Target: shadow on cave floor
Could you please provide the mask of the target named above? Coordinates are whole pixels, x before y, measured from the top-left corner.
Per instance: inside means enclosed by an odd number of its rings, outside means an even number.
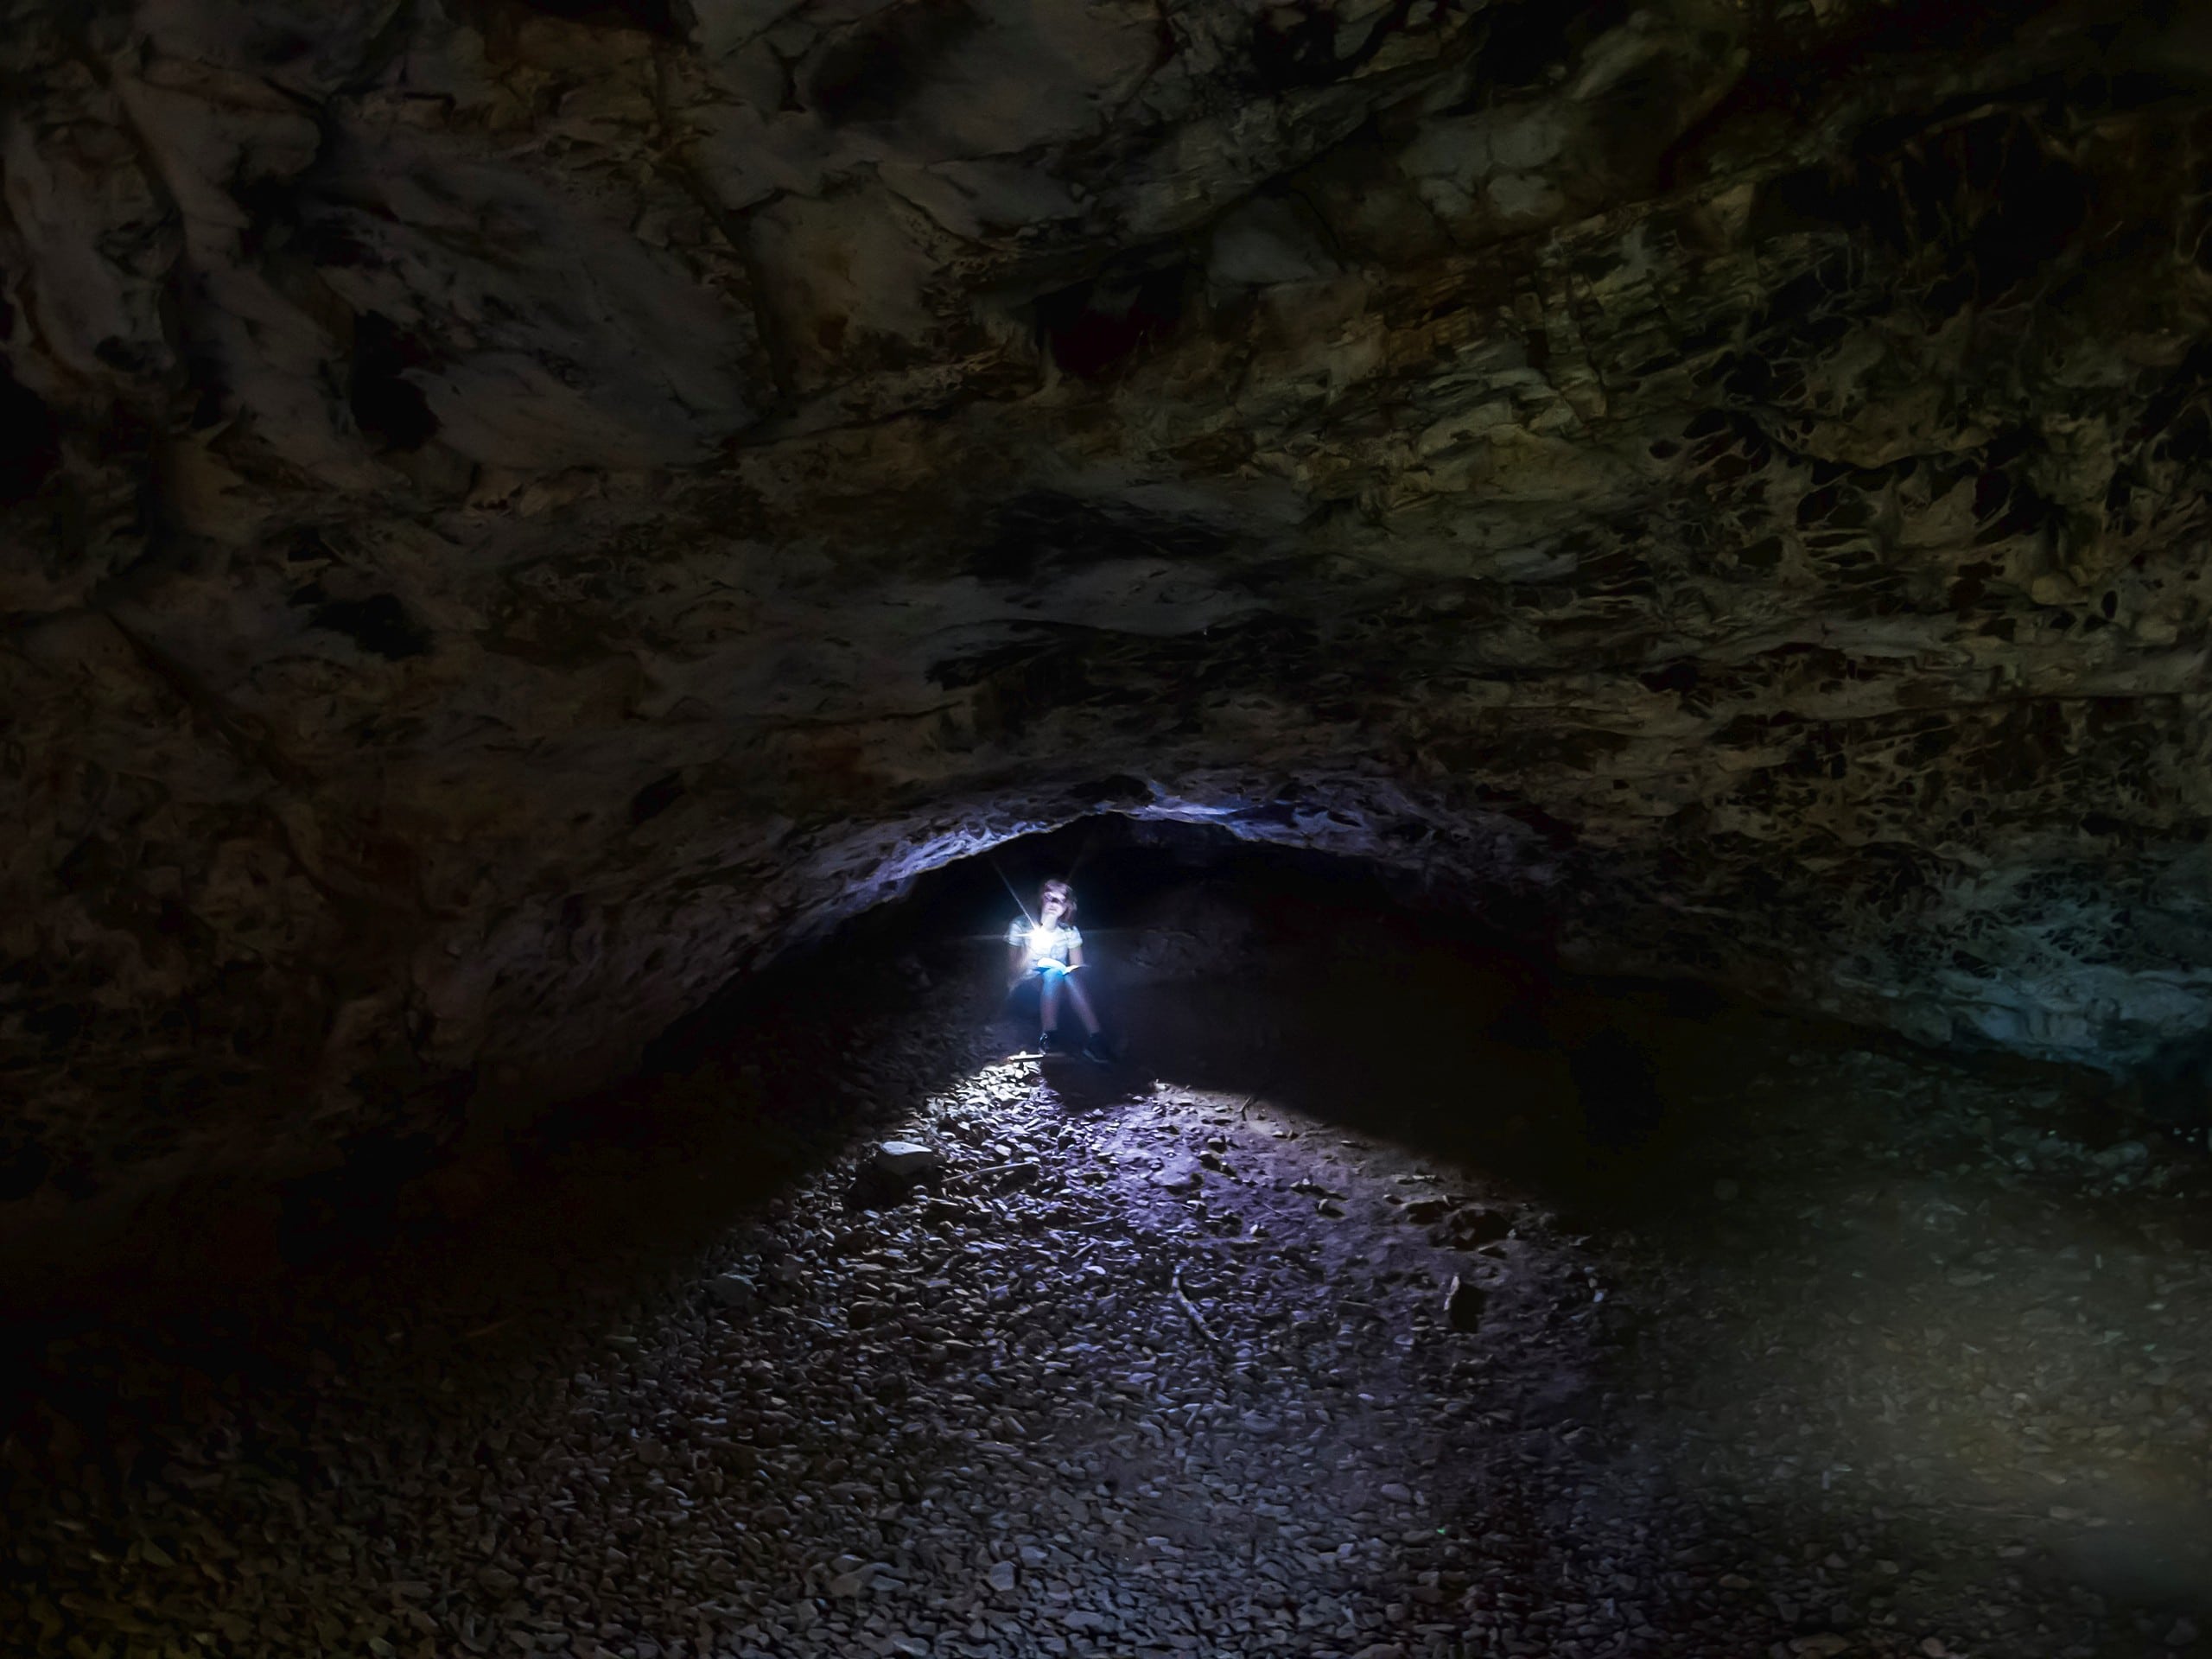
[[[997,916],[972,894],[874,921],[704,1012],[661,1048],[659,1074],[556,1115],[488,1155],[354,1209],[330,1183],[293,1195],[272,1251],[243,1223],[168,1273],[105,1281],[92,1306],[16,1323],[0,1478],[16,1564],[0,1577],[0,1649],[47,1652],[197,1629],[215,1652],[483,1652],[531,1642],[585,1655],[1365,1653],[2111,1655],[2188,1647],[2212,1586],[2212,1300],[2201,1174],[2048,1070],[1950,1062],[1662,987],[1568,982],[1452,927],[1296,874],[1128,887],[1088,930],[1103,1012],[1130,1039],[1121,1066],[1006,1063],[1031,1028],[1005,1014]],[[910,1187],[865,1179],[869,1141],[898,1132],[943,1150],[950,1167]]]

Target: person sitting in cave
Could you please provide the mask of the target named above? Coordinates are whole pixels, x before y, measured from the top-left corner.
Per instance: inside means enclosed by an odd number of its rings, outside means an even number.
[[[1061,1001],[1064,995],[1086,1034],[1080,1051],[1084,1058],[1103,1064],[1115,1058],[1083,987],[1075,977],[1084,967],[1082,936],[1074,924],[1077,903],[1070,884],[1060,879],[1045,880],[1040,889],[1037,918],[1033,922],[1026,915],[1014,920],[1008,931],[1012,988],[1033,976],[1038,983],[1040,1030],[1039,1053],[1066,1052],[1058,1028]]]

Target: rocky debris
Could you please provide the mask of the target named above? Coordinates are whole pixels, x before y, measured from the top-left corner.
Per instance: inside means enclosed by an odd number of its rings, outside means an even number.
[[[1163,1164],[1150,1178],[1154,1184],[1166,1191],[1177,1192],[1197,1192],[1204,1185],[1203,1166],[1197,1159],[1178,1156]]]
[[[1493,1207],[1479,1205],[1471,1205],[1457,1209],[1431,1233],[1431,1243],[1457,1249],[1472,1249],[1506,1237],[1512,1230],[1513,1224],[1510,1217]]]
[[[321,1649],[406,1656],[556,1651],[589,1659],[789,1659],[925,1654],[931,1659],[1090,1659],[1136,1653],[1445,1659],[1471,1651],[1558,1656],[2101,1656],[2191,1647],[2212,1368],[2212,1262],[2175,1226],[2193,1202],[2186,1166],[2056,1153],[2023,1168],[2014,1148],[2089,1145],[2058,1101],[1918,1058],[1823,1053],[1802,1065],[1783,1031],[1719,1140],[1651,1185],[1694,1198],[1719,1152],[1745,1176],[1738,1204],[1615,1202],[1616,1226],[1581,1244],[1535,1192],[1233,1093],[1175,1085],[1071,1105],[1035,1079],[968,1055],[896,1121],[867,1125],[715,1236],[670,1285],[589,1303],[565,1276],[535,1310],[486,1274],[449,1283],[501,1311],[408,1301],[404,1319],[326,1320],[296,1385],[159,1368],[83,1336],[55,1339],[54,1375],[130,1394],[137,1474],[123,1497],[87,1479],[96,1424],[37,1411],[7,1440],[10,1552],[0,1557],[0,1647],[53,1659],[167,1646],[241,1655]],[[1455,1253],[1390,1219],[1402,1177],[1447,1186],[1517,1222],[1510,1273],[1487,1284],[1478,1343],[1457,1339],[1452,1306],[1479,1290]],[[888,1134],[939,1151],[946,1197],[868,1213],[837,1200]],[[1164,1189],[1152,1173],[1195,1143],[1230,1167],[1243,1232],[1217,1231],[1215,1187]],[[1346,1216],[1322,1224],[1300,1180],[1343,1195]],[[720,1304],[733,1279],[758,1287],[744,1319]],[[683,1183],[713,1190],[715,1173],[672,1154]]]
[[[727,1312],[741,1313],[752,1311],[759,1303],[759,1293],[754,1280],[740,1273],[726,1273],[715,1275],[708,1284],[709,1294],[716,1306]]]

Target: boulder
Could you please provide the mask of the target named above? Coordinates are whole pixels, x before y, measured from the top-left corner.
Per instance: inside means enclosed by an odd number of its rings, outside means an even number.
[[[736,1313],[750,1312],[759,1302],[759,1292],[754,1281],[743,1274],[730,1272],[717,1276],[708,1282],[708,1294],[715,1305],[727,1312]]]
[[[893,1140],[880,1143],[874,1152],[872,1166],[876,1173],[893,1181],[914,1181],[938,1172],[944,1165],[943,1154],[932,1147],[913,1142]]]

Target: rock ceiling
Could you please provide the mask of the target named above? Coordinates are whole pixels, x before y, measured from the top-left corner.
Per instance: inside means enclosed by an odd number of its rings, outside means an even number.
[[[770,948],[990,840],[1103,808],[1186,817],[1403,864],[1464,895],[1533,901],[1574,960],[1696,974],[1925,1037],[2120,1060],[2202,1028],[2212,950],[2204,665],[2212,425],[2212,29],[2183,9],[1770,0],[1602,3],[768,0],[150,0],[13,4],[5,9],[0,291],[0,792],[9,816],[0,930],[0,1199],[67,1201],[118,1175],[452,1129],[476,1103],[611,1076],[660,1027]]]

